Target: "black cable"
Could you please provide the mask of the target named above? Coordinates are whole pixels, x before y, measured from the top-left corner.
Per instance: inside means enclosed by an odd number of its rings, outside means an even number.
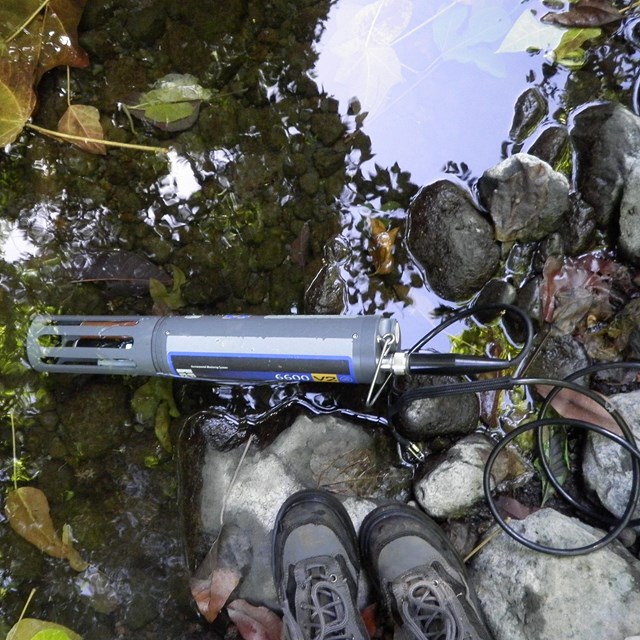
[[[548,461],[544,448],[544,444],[542,436],[543,430],[536,431],[537,448],[540,460],[548,479],[558,494],[578,510],[595,520],[608,524],[616,522],[615,517],[605,515],[601,512],[579,502],[569,494],[557,478]],[[621,429],[627,441],[637,446],[633,434],[629,429],[624,419],[615,408],[609,406],[598,393],[578,385],[567,387],[556,383],[545,399],[538,413],[538,419],[542,420],[552,405],[552,401],[563,388],[568,388],[583,394],[596,402],[606,410],[616,422]],[[613,369],[640,369],[640,362],[618,362],[614,363],[598,363],[579,370],[564,378],[564,382],[570,382],[598,371]],[[630,521],[628,527],[640,526],[640,517]]]
[[[636,447],[633,433],[620,413],[609,407],[604,399],[598,394],[572,381],[599,370],[624,367],[629,368],[640,368],[640,363],[603,363],[584,368],[562,380],[520,377],[526,365],[533,343],[533,327],[529,316],[519,308],[505,304],[472,307],[455,314],[429,332],[408,351],[408,355],[415,354],[446,328],[465,318],[486,310],[498,310],[517,315],[526,327],[524,344],[517,356],[509,361],[487,358],[488,362],[495,364],[497,368],[515,368],[515,375],[482,380],[471,379],[463,367],[458,374],[467,377],[467,381],[448,384],[421,387],[406,391],[388,405],[389,423],[394,433],[393,418],[406,404],[420,399],[497,390],[510,390],[517,386],[547,385],[553,387],[539,411],[539,420],[518,427],[498,442],[491,453],[484,470],[483,483],[486,501],[497,522],[506,533],[529,548],[553,555],[567,556],[580,555],[601,548],[616,538],[626,527],[640,525],[640,519],[630,520],[640,493],[640,453]],[[541,545],[525,538],[509,527],[500,514],[491,493],[491,472],[497,456],[507,444],[523,432],[536,430],[541,463],[550,481],[558,493],[580,512],[600,521],[612,525],[613,529],[601,539],[592,544],[570,549],[555,548]],[[601,513],[579,502],[564,489],[550,468],[543,446],[541,436],[542,430],[551,426],[572,427],[598,433],[616,442],[631,454],[632,466],[632,485],[626,508],[621,518],[604,518]],[[624,439],[602,427],[580,420],[565,418],[544,419],[552,400],[564,388],[583,394],[603,407],[613,418],[623,434]],[[461,364],[466,361],[462,355]]]
[[[483,486],[490,510],[500,527],[511,537],[530,549],[547,554],[561,556],[576,556],[591,552],[604,547],[616,538],[628,526],[640,492],[639,471],[640,452],[630,443],[616,434],[602,427],[580,420],[563,418],[561,421],[552,418],[524,424],[513,430],[495,446],[486,463],[483,478]],[[558,426],[575,427],[592,431],[612,440],[628,451],[632,457],[633,480],[629,499],[623,515],[618,519],[617,524],[610,532],[595,542],[581,547],[569,548],[558,548],[539,544],[523,536],[510,527],[502,517],[491,495],[491,473],[494,463],[504,447],[521,434],[537,429],[541,429],[551,425]]]

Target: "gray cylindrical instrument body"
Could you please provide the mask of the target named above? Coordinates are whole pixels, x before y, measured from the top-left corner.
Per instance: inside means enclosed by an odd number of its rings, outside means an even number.
[[[252,383],[305,382],[371,383],[375,376],[385,337],[393,336],[394,349],[398,349],[400,338],[397,320],[375,316],[129,316],[38,316],[31,324],[27,338],[27,358],[34,369],[48,372],[167,376],[216,382]]]

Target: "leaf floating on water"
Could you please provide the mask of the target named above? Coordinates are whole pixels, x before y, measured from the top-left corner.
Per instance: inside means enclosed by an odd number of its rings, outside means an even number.
[[[36,106],[36,95],[33,89],[34,75],[38,60],[37,54],[40,44],[40,38],[38,34],[25,33],[10,44],[0,57],[0,147],[13,142],[20,133]]]
[[[572,5],[568,11],[560,13],[555,13],[551,12],[544,15],[541,19],[543,23],[559,25],[563,27],[584,28],[592,28],[601,26],[622,20],[623,16],[618,10],[609,3],[603,0],[583,0]]]
[[[66,559],[74,570],[83,571],[88,567],[88,563],[84,561],[76,550],[68,543],[60,539],[55,530],[49,511],[49,505],[45,494],[39,489],[32,487],[21,487],[8,493],[5,505],[5,512],[12,528],[16,533],[45,553],[53,557]]]
[[[87,0],[50,0],[46,8],[42,32],[45,36],[42,45],[42,50],[36,76],[36,82],[47,71],[57,66],[69,66],[83,69],[89,65],[89,59],[86,53],[78,44],[77,27],[85,7]]]
[[[196,571],[190,582],[191,593],[201,613],[209,623],[214,621],[232,593],[246,574],[251,564],[252,558],[252,548],[247,534],[236,525],[224,524],[218,537]]]
[[[268,608],[262,606],[257,607],[242,599],[236,599],[227,606],[227,610],[229,617],[236,627],[244,640],[281,640],[283,624],[281,618]]]
[[[171,132],[176,132],[186,130],[196,122],[198,116],[201,103],[211,98],[212,93],[198,84],[197,78],[189,74],[169,74],[156,82],[153,89],[138,96],[135,104],[127,104],[126,106],[132,115],[160,129]]]
[[[23,618],[13,626],[7,635],[5,640],[82,640],[82,637],[70,629],[61,625],[54,623],[31,618]]]
[[[102,126],[100,122],[100,115],[98,109],[92,106],[71,104],[58,122],[58,130],[62,133],[99,140],[104,139],[104,134]],[[96,142],[90,141],[72,141],[72,143],[83,150],[93,154],[106,155],[107,151],[105,146]]]
[[[580,29],[570,29],[564,34],[560,43],[554,50],[557,63],[568,68],[579,68],[584,64],[586,53],[582,47],[587,41],[597,38],[602,34],[602,30],[598,28],[584,28]]]
[[[560,43],[564,34],[564,30],[549,24],[542,24],[530,10],[526,9],[515,22],[496,51],[498,53],[508,53],[523,52],[531,50],[544,51],[556,48]]]
[[[387,275],[393,271],[394,263],[394,254],[395,242],[400,228],[388,229],[383,221],[377,218],[371,218],[371,228],[373,248],[372,249],[372,258],[375,269],[373,275]]]

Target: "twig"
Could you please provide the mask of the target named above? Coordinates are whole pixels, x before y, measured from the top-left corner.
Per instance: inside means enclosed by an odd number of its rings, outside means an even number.
[[[224,495],[220,512],[220,522],[221,530],[224,523],[224,515],[226,508],[228,499],[235,483],[241,467],[248,452],[248,450],[255,436],[254,434],[251,434],[246,444],[228,487]]]
[[[23,619],[30,604],[30,603],[34,596],[37,588],[33,588],[30,593],[24,606],[22,611],[16,624],[20,622]]]
[[[13,463],[14,472],[13,474],[14,488],[16,491],[18,487],[17,482],[18,475],[17,460],[16,432],[15,430],[14,417],[13,410],[10,415],[12,434],[13,458]]]
[[[26,127],[48,136],[65,140],[84,142],[129,149],[142,151],[169,154],[169,149],[161,147],[157,147],[120,142],[106,140],[68,134],[63,133],[44,128],[30,123],[26,123]]]
[[[483,540],[473,549],[464,557],[463,562],[466,564],[468,561],[491,541],[499,535],[502,531],[501,527],[497,527],[497,529],[489,535]],[[511,518],[507,517],[505,519],[506,523],[510,522]]]

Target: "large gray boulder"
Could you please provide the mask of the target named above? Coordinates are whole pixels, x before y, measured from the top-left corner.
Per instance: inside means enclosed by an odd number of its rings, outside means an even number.
[[[487,621],[497,640],[622,640],[640,633],[640,562],[616,542],[597,552],[577,557],[558,557],[529,550],[503,533],[483,548],[470,564],[470,574],[479,596]],[[586,545],[602,537],[604,533],[550,509],[542,509],[520,522],[511,523],[512,527],[527,538],[545,545],[573,547]]]
[[[504,242],[519,240],[523,242],[537,241],[559,228],[563,221],[563,216],[570,210],[569,183],[565,176],[553,170],[551,166],[535,156],[521,153],[512,156],[485,172],[478,182],[478,187],[482,202],[488,209],[495,226],[495,233],[498,240]]]
[[[583,460],[583,475],[588,486],[595,492],[602,503],[610,512],[619,517],[623,514],[626,508],[632,481],[632,473],[629,454],[611,440],[597,434],[591,433],[588,439]],[[637,442],[640,441],[640,390],[626,394],[619,394],[608,398],[609,403],[618,410],[629,426]],[[633,519],[640,517],[640,503],[636,503]]]
[[[408,238],[409,247],[416,259],[425,267],[428,283],[438,295],[448,300],[465,300],[478,291],[494,274],[498,267],[500,258],[500,248],[494,237],[493,228],[473,202],[468,192],[453,182],[442,180],[424,187],[415,198],[409,209],[410,228]]]
[[[583,199],[594,208],[597,221],[600,226],[605,227],[620,222],[619,248],[628,260],[640,263],[640,215],[637,204],[640,200],[640,118],[618,103],[603,103],[586,107],[575,116],[571,136],[575,151],[575,184]]]

